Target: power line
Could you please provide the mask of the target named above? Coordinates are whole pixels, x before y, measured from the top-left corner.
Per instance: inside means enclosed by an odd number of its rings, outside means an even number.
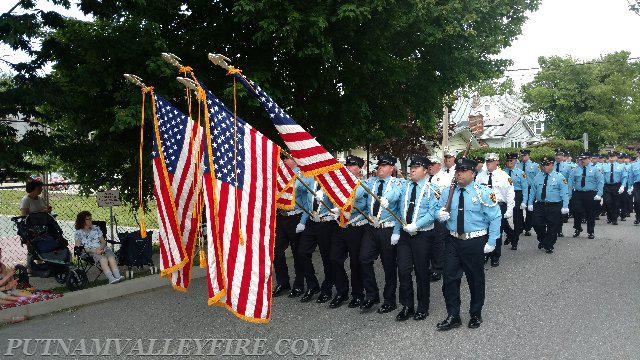
[[[589,61],[581,63],[569,64],[569,66],[587,65],[592,64],[608,62],[613,60],[608,59],[606,60],[597,60]],[[542,68],[540,67],[532,67],[530,68],[506,69],[505,72],[515,72],[524,71],[539,70]],[[628,61],[633,60],[640,60],[640,57],[631,57],[627,59]]]

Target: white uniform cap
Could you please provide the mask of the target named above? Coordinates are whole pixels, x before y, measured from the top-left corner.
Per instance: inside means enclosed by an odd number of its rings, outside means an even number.
[[[487,153],[485,156],[485,161],[490,161],[499,160],[499,155],[496,153]]]

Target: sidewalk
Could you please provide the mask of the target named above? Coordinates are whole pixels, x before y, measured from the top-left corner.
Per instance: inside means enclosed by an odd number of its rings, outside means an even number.
[[[170,282],[166,278],[162,278],[157,274],[126,280],[120,283],[109,285],[104,285],[77,291],[64,293],[63,297],[1,310],[0,311],[0,319],[22,316],[29,318],[36,316],[43,315],[71,308],[104,301],[123,296],[136,293],[143,292],[161,287],[170,286]],[[192,271],[192,280],[206,276],[206,270],[195,266]],[[55,280],[51,279],[56,285]]]

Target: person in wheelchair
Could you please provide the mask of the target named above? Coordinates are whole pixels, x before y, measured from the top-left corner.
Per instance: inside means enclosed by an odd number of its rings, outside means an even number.
[[[75,224],[75,246],[83,247],[86,252],[93,257],[94,261],[99,264],[110,284],[113,284],[121,281],[125,278],[120,274],[115,256],[112,250],[106,245],[106,241],[101,230],[92,223],[92,214],[88,211],[82,211],[77,216]]]
[[[31,213],[38,212],[46,212],[50,213],[52,209],[51,206],[46,205],[43,198],[39,197],[43,190],[43,182],[36,180],[31,180],[26,183],[26,190],[27,194],[22,198],[20,202],[20,206],[21,216],[26,216]]]

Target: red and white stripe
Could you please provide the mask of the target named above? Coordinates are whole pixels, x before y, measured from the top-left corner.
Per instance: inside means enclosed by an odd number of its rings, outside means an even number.
[[[187,262],[183,268],[171,274],[171,281],[174,288],[181,290],[188,289],[190,282],[190,276],[194,252],[195,243],[198,233],[198,229],[201,218],[198,207],[203,205],[202,198],[202,176],[204,147],[202,145],[203,129],[196,121],[190,121],[190,131],[185,131],[184,144],[178,162],[178,171],[175,172],[181,176],[174,176],[170,175],[172,187],[176,201],[176,209],[185,253],[188,258]]]
[[[278,209],[291,210],[295,207],[295,182],[296,174],[281,158],[278,163],[276,198],[276,203]]]
[[[352,174],[342,165],[313,137],[300,126],[296,124],[294,125],[275,125],[286,144],[304,176],[315,176],[316,180],[320,183],[324,191],[334,204],[344,211],[351,212],[349,201],[358,184],[358,179]]]
[[[246,124],[244,140],[244,181],[242,189],[237,189],[229,183],[218,181],[219,218],[220,232],[226,281],[226,295],[223,303],[238,316],[246,320],[258,322],[266,322],[270,319],[271,299],[271,284],[275,223],[275,201],[277,185],[278,156],[279,150],[276,144]],[[240,235],[244,240],[244,245],[239,244]]]

